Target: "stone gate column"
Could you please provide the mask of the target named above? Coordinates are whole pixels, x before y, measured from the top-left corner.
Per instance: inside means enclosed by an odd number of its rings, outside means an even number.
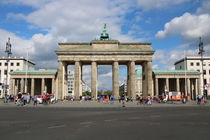
[[[158,78],[156,78],[155,81],[155,86],[156,96],[158,96],[159,95],[159,91]]]
[[[128,95],[130,97],[131,93],[130,95],[130,70],[131,72],[130,68],[130,64],[128,62],[127,69],[127,88],[126,86],[127,90],[126,88],[127,93],[127,97]]]
[[[75,76],[74,81],[75,79],[74,84],[74,94],[76,99],[79,99],[79,96],[82,95],[81,91],[82,93],[81,84],[82,84],[81,81],[81,62],[80,61],[76,61],[75,63],[75,67],[74,78]]]
[[[198,90],[198,79],[196,77],[195,82],[195,97],[196,95],[195,100],[197,96],[199,91]]]
[[[147,87],[148,85],[147,89],[147,93],[151,96],[155,96],[152,94],[154,94],[152,90],[153,81],[152,76],[152,62],[151,61],[147,61],[147,79],[146,77],[147,81]]]
[[[13,79],[12,84],[13,89],[12,90],[12,94],[15,95],[15,81],[17,80]]]
[[[64,69],[64,79],[63,92],[62,97],[64,100],[64,96],[67,96],[68,88],[68,67],[67,63],[63,63]]]
[[[187,78],[187,95],[190,95],[191,93],[191,87],[190,82],[190,78]]]
[[[20,86],[20,79],[17,79],[17,95],[20,91],[21,93]]]
[[[97,64],[94,60],[91,64],[91,94],[92,98],[97,99]]]
[[[142,67],[142,94],[144,99],[147,98],[147,85],[146,80],[147,76],[146,73],[147,71],[146,62],[143,62]]]
[[[15,81],[15,79],[11,78],[10,77],[9,85],[10,85],[9,89],[9,93],[10,95],[13,94],[14,95]]]
[[[179,93],[180,91],[180,87],[179,82],[180,82],[179,78],[176,78],[176,89]]]
[[[21,85],[19,86],[21,86],[20,91],[22,94],[24,91],[24,80],[25,79],[21,78],[21,83],[20,81]]]
[[[42,78],[41,81],[41,94],[46,94],[45,87],[45,78]]]
[[[56,79],[52,78],[52,84],[51,82],[52,86],[51,89],[52,87],[51,92],[51,93],[55,93],[55,80]]]
[[[63,62],[62,61],[58,61],[58,76],[57,74],[58,78],[57,76],[58,80],[58,88],[57,99],[62,99],[63,95],[63,91],[64,79],[64,69]]]
[[[166,78],[166,90],[169,91],[169,78]]]
[[[136,97],[136,91],[135,84],[136,86],[135,80],[136,82],[135,77],[136,79],[135,70],[135,63],[136,62],[132,61],[130,63],[130,92],[131,96],[129,96],[133,99],[137,98]]]
[[[24,91],[26,94],[28,91],[28,80],[29,79],[25,78],[25,82],[24,86],[25,84]]]
[[[202,90],[201,85],[202,87],[201,83],[201,79],[199,77],[198,82],[198,94],[202,95],[202,91],[200,90]]]
[[[112,72],[113,77],[112,75],[113,79],[112,78],[113,82],[112,81],[113,85],[112,83],[113,87],[112,85],[113,91],[112,89],[115,99],[118,99],[119,97],[119,64],[116,60],[114,63],[113,61]]]
[[[17,87],[17,83],[18,79],[15,79],[15,84],[14,91],[14,95],[17,95],[18,92],[17,89],[18,91]]]
[[[36,79],[32,78],[31,81],[31,96],[34,96],[34,90],[35,84],[34,80]]]

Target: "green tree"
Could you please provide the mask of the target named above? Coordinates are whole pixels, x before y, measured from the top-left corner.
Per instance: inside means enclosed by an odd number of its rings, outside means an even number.
[[[86,91],[82,93],[82,96],[91,96],[91,92],[87,91]]]

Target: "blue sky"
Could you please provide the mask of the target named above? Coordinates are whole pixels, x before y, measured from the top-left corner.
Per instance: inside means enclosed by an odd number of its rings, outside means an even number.
[[[57,42],[89,42],[99,35],[102,29],[104,23],[106,23],[108,27],[108,31],[111,37],[122,42],[147,42],[152,43],[152,47],[156,51],[153,60],[153,69],[173,69],[174,62],[184,57],[184,51],[185,49],[188,56],[192,56],[197,55],[198,39],[201,35],[203,39],[205,47],[205,55],[210,55],[210,24],[210,0],[130,0],[44,0],[0,0],[0,55],[4,56],[5,43],[9,36],[11,39],[13,56],[22,56],[26,57],[26,53],[28,52],[31,60],[37,64],[37,68],[41,68],[45,67],[52,68],[57,68],[57,58],[54,52],[58,47]],[[103,80],[110,82],[111,76],[111,72],[109,67],[99,71]],[[126,79],[125,74],[126,68],[122,67],[123,70],[120,71],[121,77],[120,82]],[[87,66],[84,74],[88,75],[91,69]],[[89,79],[86,75],[85,79]],[[110,88],[109,84],[106,88]]]

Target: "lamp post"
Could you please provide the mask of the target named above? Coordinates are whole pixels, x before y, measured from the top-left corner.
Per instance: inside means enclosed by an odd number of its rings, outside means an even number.
[[[202,72],[202,80],[203,86],[202,84],[203,91],[203,95],[206,96],[205,93],[205,89],[204,80],[204,76],[203,63],[203,55],[205,51],[204,50],[203,42],[202,41],[200,36],[199,41],[199,50],[198,54],[201,56],[201,60]]]
[[[8,87],[8,81],[9,71],[8,73],[9,69],[9,60],[11,56],[12,52],[11,53],[11,48],[12,46],[10,42],[10,38],[8,38],[8,41],[6,43],[6,48],[5,52],[7,55],[7,61],[6,59],[7,65],[6,80],[4,85],[4,89],[5,97],[6,97],[8,90],[9,85]]]

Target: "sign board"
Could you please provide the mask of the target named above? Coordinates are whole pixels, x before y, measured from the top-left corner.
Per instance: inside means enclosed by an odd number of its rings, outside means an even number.
[[[205,86],[206,89],[210,88],[210,83],[207,83]]]

